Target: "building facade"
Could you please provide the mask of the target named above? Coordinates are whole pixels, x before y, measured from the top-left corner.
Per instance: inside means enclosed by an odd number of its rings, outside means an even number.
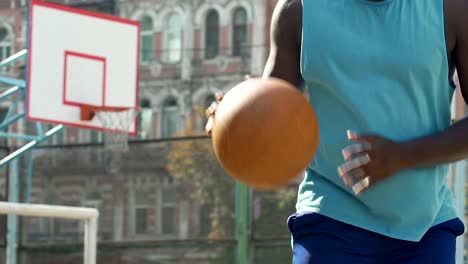
[[[245,75],[261,75],[268,51],[270,16],[276,0],[184,0],[172,1],[150,0],[48,0],[56,3],[131,19],[141,22],[139,78],[139,104],[142,110],[138,118],[138,135],[132,138],[136,141],[169,138],[187,133],[203,133],[205,121],[204,110],[214,99],[214,94],[228,90],[243,79]],[[167,169],[168,148],[163,143],[132,146],[129,152],[125,153],[119,172],[108,172],[108,155],[101,148],[48,148],[35,150],[33,182],[30,198],[33,203],[96,207],[100,210],[99,235],[102,241],[192,240],[209,237],[211,229],[210,215],[213,208],[201,204],[182,192],[187,189],[187,183],[177,182]],[[0,61],[26,47],[27,19],[26,1],[22,0],[0,1]],[[80,241],[83,228],[79,222],[44,219],[24,218],[23,223],[22,241],[26,244],[49,243],[53,242],[68,243]],[[100,132],[69,127],[51,139],[47,144],[60,145],[103,142],[104,135]],[[25,120],[9,127],[10,132],[34,133],[36,126]],[[19,63],[2,71],[2,76],[24,77],[24,64]],[[173,260],[178,253],[159,252],[159,256],[147,253],[146,258],[152,259],[164,254],[167,263],[178,263]],[[214,252],[205,251],[196,253],[190,263],[203,263],[194,260],[212,256]],[[24,142],[11,140],[3,143],[13,148],[21,146]],[[0,114],[5,114],[12,102],[5,102],[0,108]],[[6,189],[6,173],[0,181],[1,192]],[[55,126],[51,124],[43,124],[45,130]],[[22,172],[23,180],[26,173],[25,168]],[[146,263],[142,260],[134,263]]]

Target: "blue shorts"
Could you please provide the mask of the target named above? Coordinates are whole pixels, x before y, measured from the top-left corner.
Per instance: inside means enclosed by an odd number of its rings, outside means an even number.
[[[334,220],[316,213],[308,213],[306,214],[295,214],[289,217],[288,226],[293,238],[293,264],[338,264],[349,263],[366,264],[370,263],[375,264],[403,264],[407,263],[416,264],[427,264],[431,263],[444,264],[455,264],[456,237],[463,234],[464,226],[461,220],[457,218],[432,227],[419,242],[414,242],[396,239],[385,236]]]

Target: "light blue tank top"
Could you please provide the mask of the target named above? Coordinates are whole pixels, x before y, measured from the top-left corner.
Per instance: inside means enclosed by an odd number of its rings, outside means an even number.
[[[371,188],[356,197],[350,188],[346,187],[337,173],[337,167],[344,162],[340,151],[350,143],[345,132],[349,129],[362,133],[376,133],[397,141],[408,140],[442,131],[451,124],[451,99],[454,91],[448,79],[449,74],[445,40],[443,0],[386,0],[382,2],[370,2],[366,0],[303,0],[303,28],[301,68],[302,75],[310,90],[310,101],[317,114],[320,128],[320,141],[317,154],[300,186],[297,207],[298,212],[317,212],[343,222],[395,238],[414,241],[418,241],[431,226],[457,217],[452,193],[446,183],[447,166],[440,166],[406,170]]]

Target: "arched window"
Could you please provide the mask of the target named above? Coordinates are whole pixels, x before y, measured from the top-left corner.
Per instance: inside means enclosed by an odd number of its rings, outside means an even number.
[[[153,126],[153,109],[152,109],[150,100],[145,98],[145,99],[140,100],[140,106],[141,110],[138,116],[138,127],[139,125],[138,133],[140,137],[140,138],[145,139],[149,138],[153,133],[152,134]]]
[[[1,61],[8,58],[8,57],[12,55],[13,39],[10,32],[6,27],[2,26],[1,28],[0,26],[0,61]],[[0,68],[1,71],[7,71],[9,67],[3,67],[5,68]]]
[[[167,24],[166,32],[165,37],[165,57],[166,61],[172,63],[180,61],[182,52],[182,20],[180,15],[173,13],[169,17]]]
[[[219,52],[219,26],[219,15],[216,10],[211,9],[213,10],[208,11],[206,19],[205,32],[205,58],[207,59],[211,59],[217,56]]]
[[[141,62],[143,63],[147,63],[152,61],[154,56],[154,35],[153,22],[152,18],[148,16],[144,16],[141,20]]]
[[[167,138],[173,136],[177,131],[179,118],[178,115],[178,105],[176,99],[172,97],[170,97],[164,101],[162,111],[162,136],[163,138]]]
[[[211,103],[215,101],[215,96],[212,94],[208,95],[207,95],[204,101],[204,105],[203,105],[205,109],[209,107],[211,104]]]
[[[236,8],[233,14],[233,18],[232,25],[233,25],[232,32],[232,56],[241,56],[245,53],[244,49],[247,42],[247,14],[245,9],[241,7]]]

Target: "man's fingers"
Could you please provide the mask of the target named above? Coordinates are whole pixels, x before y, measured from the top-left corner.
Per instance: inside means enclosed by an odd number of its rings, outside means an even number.
[[[208,118],[214,114],[218,105],[218,102],[214,101],[215,102],[212,102],[210,106],[205,110],[205,114],[206,118]]]
[[[263,76],[256,76],[249,74],[248,74],[244,76],[244,80],[247,80],[256,78],[260,78]]]
[[[361,142],[373,142],[379,139],[379,136],[373,135],[363,135],[351,130],[348,130],[347,132],[347,136],[350,141]]]
[[[208,135],[211,135],[212,130],[213,126],[214,120],[213,116],[209,116],[205,127],[205,130]]]
[[[366,142],[361,143],[355,144],[347,147],[342,150],[342,154],[344,158],[346,161],[355,156],[364,154],[371,149],[371,144]]]
[[[357,195],[358,195],[363,191],[369,187],[370,183],[370,177],[368,176],[366,177],[354,185],[353,186],[352,188],[354,193]]]
[[[215,95],[215,99],[218,103],[219,102],[223,99],[224,93],[220,92],[216,92]]]
[[[338,167],[338,174],[342,177],[347,173],[351,171],[352,170],[367,164],[370,162],[370,159],[368,155],[362,155],[347,161],[343,164]]]
[[[350,187],[361,181],[363,179],[367,177],[368,176],[366,171],[364,167],[361,166],[348,172],[342,176],[341,176],[343,180],[348,187]]]
[[[370,181],[367,169],[367,165],[370,161],[369,155],[362,155],[355,158],[351,159],[347,161],[342,165],[338,167],[338,173],[346,185],[353,188],[353,190],[356,195],[360,193],[365,189],[369,187]]]
[[[213,116],[215,113],[220,101],[223,99],[224,94],[222,92],[218,92],[214,94],[215,98],[215,102],[214,100],[209,107],[205,110],[205,115],[207,119],[207,122],[205,126],[205,130],[208,135],[210,135],[213,127],[214,120]]]

